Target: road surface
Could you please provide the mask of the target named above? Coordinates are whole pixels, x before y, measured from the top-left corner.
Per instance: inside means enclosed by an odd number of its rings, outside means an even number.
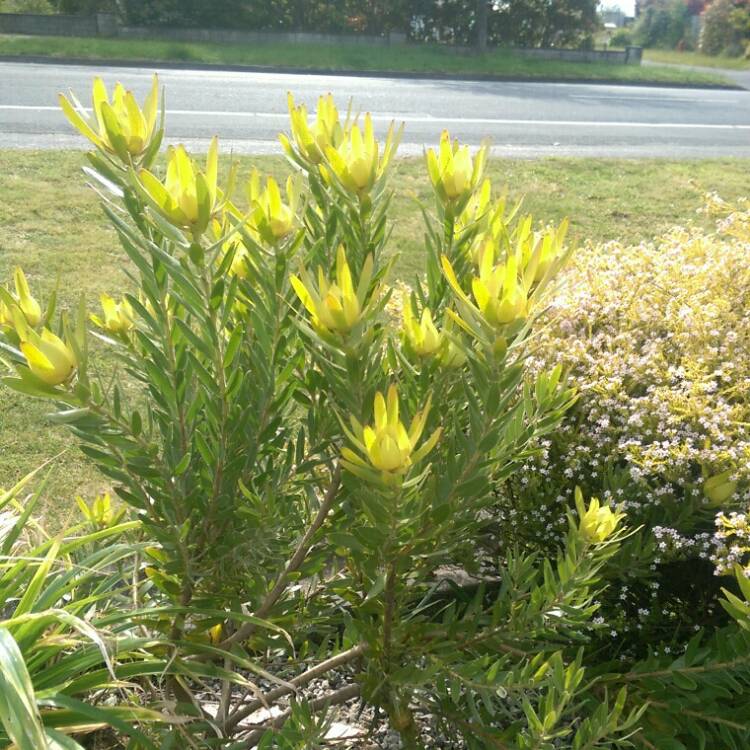
[[[343,108],[351,96],[357,109],[372,112],[377,130],[382,134],[392,118],[407,124],[402,153],[421,153],[424,144],[434,144],[444,126],[464,142],[476,144],[489,137],[495,154],[522,157],[550,155],[689,158],[696,157],[750,157],[750,92],[578,84],[487,82],[165,69],[158,72],[167,89],[168,141],[184,143],[195,151],[204,150],[211,135],[220,134],[223,149],[243,153],[278,153],[276,134],[287,127],[286,90],[291,90],[297,99],[313,106],[318,94],[331,91]],[[0,63],[0,148],[85,148],[85,140],[75,135],[56,105],[56,93],[72,88],[84,104],[88,104],[92,77],[99,72],[109,85],[118,80],[142,97],[149,88],[151,69],[17,63]]]

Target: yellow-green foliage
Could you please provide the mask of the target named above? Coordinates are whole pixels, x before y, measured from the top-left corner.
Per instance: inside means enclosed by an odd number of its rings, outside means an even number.
[[[558,362],[561,354],[580,392],[580,400],[554,444],[547,442],[534,467],[567,478],[567,486],[604,487],[611,498],[624,499],[630,512],[654,525],[657,552],[691,551],[705,557],[713,546],[719,572],[737,557],[728,551],[734,541],[716,538],[711,545],[710,528],[717,510],[737,510],[747,505],[750,476],[750,379],[747,375],[750,347],[750,205],[743,199],[733,206],[710,194],[702,211],[718,217],[715,232],[707,233],[695,228],[675,228],[650,243],[630,247],[617,242],[584,248],[574,256],[565,288],[550,309],[550,323],[540,336],[537,363]],[[744,522],[744,516],[734,516],[734,522],[717,520],[722,535]]]

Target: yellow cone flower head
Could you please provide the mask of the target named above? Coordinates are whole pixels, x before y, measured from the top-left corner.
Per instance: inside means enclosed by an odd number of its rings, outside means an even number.
[[[87,504],[83,497],[79,496],[76,499],[79,508],[83,516],[89,523],[98,528],[110,528],[115,525],[121,520],[125,513],[125,509],[115,510],[112,505],[110,493],[106,492],[96,496],[91,505]]]
[[[457,369],[463,367],[467,360],[467,356],[461,347],[452,340],[453,326],[452,320],[447,314],[444,319],[441,337],[442,341],[438,356],[439,361],[442,367],[449,369]]]
[[[92,314],[91,318],[92,322],[99,327],[113,334],[121,334],[126,333],[134,327],[134,315],[132,307],[128,301],[124,298],[118,303],[111,297],[106,294],[101,294],[100,299],[104,318],[102,319]]]
[[[486,147],[481,147],[472,159],[468,145],[460,146],[457,140],[451,143],[449,132],[445,130],[441,135],[439,149],[437,155],[433,149],[428,150],[426,156],[429,175],[434,188],[442,201],[446,203],[457,202],[468,198],[479,184],[483,174],[487,151]]]
[[[446,338],[439,352],[439,360],[441,365],[447,369],[457,369],[463,367],[467,359],[466,354],[452,341]]]
[[[533,235],[531,241],[527,242],[523,252],[524,262],[524,280],[527,287],[540,282],[545,278],[551,267],[565,255],[565,239],[569,224],[567,218],[556,228],[550,228],[542,234]]]
[[[250,254],[247,248],[240,242],[233,244],[234,252],[234,256],[229,269],[229,273],[242,279],[247,280],[249,276],[249,264]]]
[[[335,148],[339,146],[343,140],[348,123],[341,124],[338,111],[331,94],[319,97],[317,106],[315,122],[309,125],[307,109],[304,105],[295,106],[293,95],[288,93],[288,104],[290,119],[291,133],[298,151],[303,158],[316,166],[323,161],[325,152],[329,146]],[[280,137],[283,148],[288,155],[293,156],[293,149],[288,138],[283,133]]]
[[[386,475],[395,476],[403,474],[413,465],[420,461],[433,449],[441,434],[440,427],[418,448],[417,447],[425,427],[430,408],[429,398],[424,408],[415,415],[408,430],[400,420],[398,394],[396,387],[391,385],[385,398],[381,392],[376,393],[374,404],[374,424],[363,427],[359,421],[351,417],[351,430],[346,429],[347,436],[359,453],[349,448],[343,448],[342,453],[344,466],[355,474],[366,476],[374,469]]]
[[[168,150],[168,163],[166,177],[164,183],[147,170],[141,170],[139,174],[140,182],[150,201],[168,221],[177,227],[190,230],[194,237],[200,236],[207,228],[211,220],[220,209],[217,183],[218,169],[218,139],[214,136],[209,147],[205,171],[200,170],[181,144]]]
[[[41,335],[24,325],[21,321],[17,321],[18,325],[16,329],[21,339],[20,348],[26,359],[30,371],[40,380],[49,385],[54,386],[60,385],[70,379],[78,365],[76,357],[72,349],[61,339],[46,328],[42,329]]]
[[[363,131],[357,124],[352,126],[338,147],[328,146],[324,152],[329,165],[342,185],[351,192],[363,195],[369,192],[387,168],[396,150],[401,133],[394,133],[393,123],[389,129],[381,158],[379,144],[374,135],[371,115],[365,114]]]
[[[575,498],[579,517],[579,531],[582,537],[588,541],[595,544],[603,543],[614,533],[625,514],[618,511],[614,511],[607,505],[602,506],[597,498],[592,498],[588,506],[586,508],[580,488],[576,488]]]
[[[261,188],[260,176],[257,170],[253,170],[248,185],[248,197],[250,208],[250,223],[267,243],[274,244],[284,239],[294,230],[297,222],[296,215],[299,193],[295,179],[290,175],[287,180],[286,185],[287,204],[282,201],[278,184],[272,177],[268,176],[265,188]]]
[[[64,113],[73,126],[100,149],[111,154],[115,154],[125,163],[142,160],[146,163],[150,162],[157,153],[164,129],[156,127],[159,106],[158,77],[154,75],[151,89],[141,109],[131,91],[126,91],[119,82],[115,85],[111,102],[104,83],[100,77],[94,80],[92,96],[93,117],[89,117],[71,92],[70,100],[63,94],[59,94],[59,103]]]
[[[527,292],[519,277],[518,259],[513,254],[503,263],[494,264],[494,250],[491,245],[483,253],[478,277],[472,278],[472,292],[479,312],[486,322],[495,328],[502,328],[526,317],[528,310],[528,301]],[[442,261],[443,270],[452,288],[464,303],[471,305],[471,302],[461,288],[451,263],[444,255]]]
[[[403,331],[404,337],[410,349],[419,357],[428,357],[438,352],[442,344],[442,337],[434,324],[431,312],[428,308],[424,309],[419,320],[415,318],[411,303],[409,300],[404,307]]]
[[[343,247],[338,246],[335,281],[329,282],[323,271],[319,266],[317,286],[305,268],[301,271],[300,277],[292,276],[291,283],[297,295],[311,315],[313,325],[320,333],[346,335],[360,321],[365,305],[373,270],[373,258],[369,255],[364,264],[357,288],[354,288],[352,276]]]
[[[527,310],[527,296],[519,281],[517,263],[514,257],[509,257],[504,264],[492,265],[493,253],[487,250],[483,255],[480,276],[472,280],[472,291],[480,311],[489,323],[498,327],[512,323],[517,320],[525,317]]]
[[[734,494],[737,488],[737,482],[732,479],[734,471],[725,471],[705,479],[703,488],[705,495],[713,505],[721,505],[727,502]]]
[[[29,286],[23,271],[20,267],[15,269],[14,274],[15,295],[9,295],[15,305],[11,305],[9,299],[7,305],[0,297],[0,325],[15,326],[13,307],[17,307],[23,314],[26,323],[33,328],[37,327],[40,323],[42,318],[42,311],[39,303],[31,294]]]

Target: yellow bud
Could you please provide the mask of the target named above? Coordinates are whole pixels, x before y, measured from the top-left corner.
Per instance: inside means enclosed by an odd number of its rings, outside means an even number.
[[[209,639],[212,644],[217,644],[221,642],[223,638],[223,634],[224,630],[222,624],[218,624],[209,629],[208,633],[209,635]]]
[[[368,452],[373,465],[380,470],[389,472],[398,470],[404,466],[408,456],[407,452],[402,452],[399,447],[397,438],[393,435],[387,432],[380,432],[375,435],[372,442],[368,448]]]
[[[471,184],[472,164],[468,146],[461,146],[453,155],[442,176],[443,187],[449,199],[454,199],[460,197],[470,189]]]
[[[271,176],[267,178],[265,189],[260,190],[260,178],[257,170],[253,170],[248,186],[248,196],[250,207],[250,224],[263,240],[270,244],[274,244],[288,236],[294,229],[296,224],[296,210],[298,199],[298,190],[296,180],[290,176],[286,184],[287,204],[282,201],[279,186]]]
[[[399,405],[397,388],[392,385],[385,396],[381,393],[376,394],[374,402],[374,424],[363,427],[355,418],[351,420],[354,431],[345,430],[347,435],[359,451],[361,456],[346,447],[343,452],[342,464],[355,474],[369,478],[374,470],[381,473],[380,478],[388,484],[400,481],[399,477],[407,471],[409,467],[421,460],[433,449],[442,432],[439,428],[418,449],[417,446],[425,427],[430,407],[429,398],[425,407],[414,417],[408,431],[399,418]]]
[[[431,312],[428,308],[423,309],[420,321],[414,319],[411,304],[407,303],[404,310],[403,332],[410,347],[418,356],[425,357],[435,354],[441,346],[442,340],[441,336],[434,324]]]
[[[449,132],[445,130],[441,135],[439,148],[437,155],[433,149],[429,149],[426,154],[428,170],[432,184],[441,200],[446,203],[459,202],[469,198],[471,194],[478,186],[482,176],[486,154],[486,147],[481,147],[473,159],[467,145],[460,146],[457,140],[451,143]]]
[[[91,317],[95,324],[113,334],[120,334],[125,333],[133,328],[134,324],[132,307],[127,300],[123,299],[118,303],[112,298],[105,294],[101,294],[100,300],[105,319],[102,320],[95,316]]]
[[[177,227],[189,230],[195,236],[202,234],[220,209],[217,181],[218,169],[218,140],[214,136],[209,147],[205,171],[200,171],[183,146],[172,147],[168,150],[166,179],[162,182],[148,170],[142,169],[139,174],[140,186],[146,198],[167,220]]]
[[[80,496],[76,498],[77,503],[84,517],[93,525],[103,528],[108,528],[119,522],[125,513],[125,508],[115,512],[112,506],[111,496],[107,491],[95,498],[91,505],[87,505],[84,499]]]
[[[361,196],[369,192],[385,172],[396,150],[401,131],[395,135],[393,123],[389,129],[381,157],[379,143],[375,138],[370,114],[365,115],[363,131],[358,125],[353,125],[338,147],[330,145],[326,148],[325,153],[329,166],[341,184],[348,190]]]
[[[22,341],[20,345],[21,350],[25,357],[30,370],[35,376],[48,385],[57,386],[68,380],[72,375],[78,365],[74,352],[63,340],[44,328],[40,336],[32,331],[26,331],[27,339]]]
[[[299,298],[310,313],[314,327],[320,332],[326,334],[346,335],[361,321],[373,271],[373,260],[371,256],[365,260],[358,286],[354,287],[351,271],[342,245],[337,251],[336,272],[333,282],[326,278],[322,268],[318,269],[317,286],[308,272],[303,268],[299,277],[291,276],[291,284]]]
[[[63,94],[59,94],[59,103],[64,113],[73,126],[100,149],[110,154],[115,154],[129,166],[135,158],[144,163],[156,155],[164,131],[156,126],[159,107],[158,77],[154,74],[150,92],[141,109],[131,91],[126,91],[121,84],[115,84],[111,101],[102,78],[96,78],[93,85],[92,100],[93,117],[89,116],[72,95],[69,101]]]
[[[488,246],[484,251],[479,277],[475,277],[472,282],[472,290],[480,312],[492,326],[503,327],[525,317],[527,313],[527,295],[518,277],[517,264],[514,257],[509,258],[504,264],[493,265],[494,255],[492,247]]]
[[[288,97],[288,105],[290,116],[291,133],[300,156],[315,166],[320,164],[328,147],[337,148],[341,143],[347,130],[348,121],[343,127],[339,121],[339,114],[331,94],[319,97],[318,101],[315,121],[311,126],[308,122],[308,114],[305,105],[295,106],[293,96],[289,92]],[[289,141],[285,136],[280,136],[284,149],[289,155],[293,155],[293,150]]]
[[[14,277],[17,304],[23,313],[26,320],[31,327],[37,327],[41,321],[42,313],[40,305],[31,295],[29,287],[25,275],[20,267],[15,270]]]
[[[584,503],[580,488],[576,488],[576,501],[579,517],[579,531],[582,537],[591,543],[598,544],[605,542],[616,530],[624,514],[618,511],[614,511],[607,505],[601,506],[598,498],[592,498],[587,509]]]

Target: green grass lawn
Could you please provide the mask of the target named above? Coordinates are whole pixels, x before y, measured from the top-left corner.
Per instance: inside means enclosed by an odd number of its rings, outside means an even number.
[[[676,70],[669,68],[563,62],[525,59],[509,50],[495,50],[483,55],[456,54],[446,47],[427,45],[406,45],[402,47],[382,47],[359,45],[288,44],[268,43],[251,45],[172,42],[168,41],[0,35],[0,55],[60,57],[152,61],[179,61],[214,64],[273,66],[343,70],[493,75],[517,78],[594,79],[635,82],[698,84],[712,85],[726,83],[726,79],[717,74]]]
[[[747,192],[747,176],[750,160],[675,162],[663,161],[548,159],[534,161],[494,159],[489,163],[489,174],[498,189],[507,185],[512,200],[525,195],[525,207],[540,221],[558,221],[568,215],[571,219],[571,238],[574,243],[621,238],[633,244],[677,223],[706,222],[696,211],[706,190],[716,189],[729,200]],[[101,292],[120,293],[126,284],[124,254],[80,171],[85,159],[81,152],[38,152],[0,151],[0,280],[8,279],[15,265],[24,265],[35,293],[43,301],[58,282],[62,306],[70,305],[82,292],[93,311]],[[51,456],[67,451],[52,467],[46,515],[52,527],[63,524],[73,511],[75,494],[91,496],[107,484],[76,450],[74,441],[64,429],[46,424],[44,416],[50,406],[0,389],[0,486],[6,486]],[[421,159],[408,159],[398,163],[394,186],[397,193],[393,214],[395,228],[390,245],[399,256],[395,274],[407,280],[423,267],[422,232],[417,200],[429,204],[432,196]],[[251,164],[280,176],[287,170],[286,162],[276,157],[240,158],[241,172],[248,172]]]
[[[659,63],[690,65],[706,67],[743,70],[750,69],[750,59],[720,56],[711,56],[696,52],[682,52],[675,50],[654,50],[644,50],[644,59],[652,62]]]

